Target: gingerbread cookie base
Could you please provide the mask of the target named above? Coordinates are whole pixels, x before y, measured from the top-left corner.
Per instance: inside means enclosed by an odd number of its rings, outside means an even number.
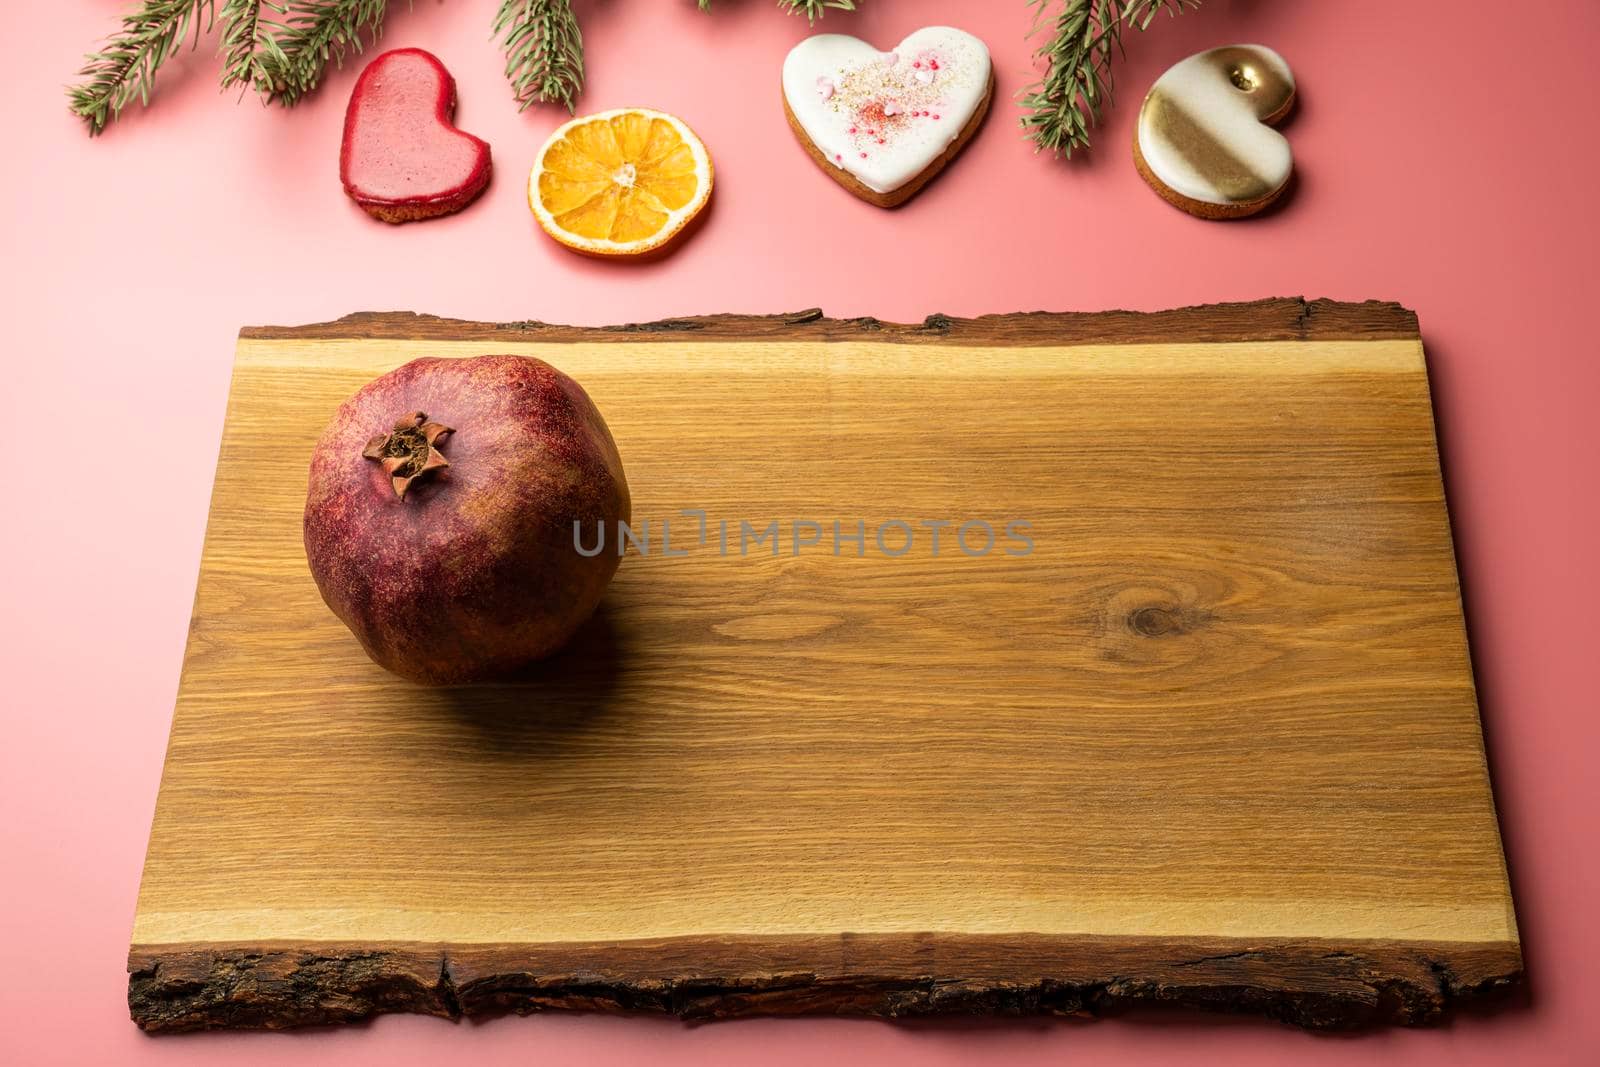
[[[995,79],[991,70],[984,93],[975,110],[954,141],[925,168],[904,184],[886,192],[879,192],[866,185],[825,155],[806,132],[791,109],[786,95],[783,100],[786,120],[799,142],[816,164],[842,186],[858,198],[882,208],[892,208],[901,205],[917,193],[956,157],[977,132],[989,111],[995,87]]]
[[[481,179],[448,197],[430,201],[414,201],[388,202],[373,200],[366,200],[354,195],[350,196],[368,215],[385,223],[398,224],[434,218],[459,212],[472,203],[489,184],[493,165],[484,167]]]
[[[1163,183],[1151,170],[1140,148],[1137,128],[1133,138],[1133,157],[1136,169],[1145,182],[1166,202],[1195,217],[1210,220],[1227,220],[1247,217],[1260,213],[1281,199],[1294,182],[1293,174],[1281,185],[1266,196],[1252,200],[1227,204],[1220,204],[1196,200],[1183,195]],[[1274,115],[1269,124],[1277,122],[1293,108],[1292,98],[1290,103]]]

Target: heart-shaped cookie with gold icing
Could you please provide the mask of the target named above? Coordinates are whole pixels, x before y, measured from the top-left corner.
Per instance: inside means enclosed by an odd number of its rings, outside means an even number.
[[[826,33],[806,38],[786,56],[782,77],[786,116],[798,139],[826,173],[863,200],[890,208],[910,198],[955,157],[981,124],[992,99],[994,82],[990,54],[981,39],[951,27],[925,27],[910,34],[890,51],[883,51],[857,38]]]
[[[1148,92],[1138,117],[1133,148],[1135,166],[1144,179],[1164,200],[1197,217],[1212,219],[1242,218],[1260,212],[1278,200],[1287,188],[1294,168],[1289,142],[1273,128],[1295,105],[1296,82],[1287,62],[1276,52],[1262,45],[1241,44],[1216,48],[1190,56],[1168,69]]]

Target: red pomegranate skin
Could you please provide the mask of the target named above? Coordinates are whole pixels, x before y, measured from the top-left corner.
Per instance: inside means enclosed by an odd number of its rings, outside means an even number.
[[[465,359],[419,358],[371,382],[341,405],[313,452],[303,527],[306,556],[322,597],[376,663],[410,680],[434,686],[504,676],[559,649],[596,608],[620,561],[608,538],[606,551],[587,558],[574,548],[574,521],[583,523],[585,545],[593,545],[597,522],[614,535],[617,522],[631,518],[629,492],[616,446],[600,413],[577,382],[541,360],[513,355],[490,355]],[[449,465],[417,477],[400,497],[382,463],[363,454],[375,437],[389,432],[412,412],[451,429],[436,443]]]

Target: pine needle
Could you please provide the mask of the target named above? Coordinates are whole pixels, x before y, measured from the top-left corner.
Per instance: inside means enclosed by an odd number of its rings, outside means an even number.
[[[263,0],[224,0],[219,19],[222,27],[221,48],[224,63],[220,86],[225,90],[235,85],[254,86],[264,79],[263,63],[258,54],[263,50],[269,50],[274,43],[262,25]],[[268,5],[273,0],[265,0]]]
[[[70,111],[84,119],[91,136],[100,134],[136,96],[144,106],[148,106],[159,67],[180,48],[192,24],[197,45],[200,35],[209,30],[214,16],[214,0],[144,0],[138,10],[123,17],[121,29],[108,40],[102,51],[88,55],[79,75],[87,80],[68,89]]]
[[[1060,2],[1050,41],[1034,54],[1049,63],[1044,77],[1021,99],[1021,106],[1029,111],[1020,122],[1038,149],[1070,157],[1074,150],[1086,150],[1090,144],[1089,130],[1099,123],[1103,108],[1111,103],[1114,89],[1111,67],[1114,57],[1123,53],[1121,30],[1127,24],[1143,32],[1162,10],[1174,17],[1186,7],[1197,7],[1200,0],[1029,0],[1037,9],[1032,34],[1037,33],[1051,4]]]
[[[494,37],[503,38],[506,57],[505,72],[521,110],[539,102],[558,102],[573,113],[577,96],[583,88],[584,74],[582,37],[568,0],[501,0],[493,27]]]
[[[778,0],[778,6],[789,14],[805,14],[809,23],[813,23],[825,14],[825,10],[829,8],[842,11],[856,11],[856,0]],[[712,0],[698,0],[699,10],[707,12],[711,10]]]
[[[263,22],[257,29],[257,40],[253,51],[252,84],[266,98],[290,107],[317,88],[329,62],[341,66],[349,51],[362,52],[364,40],[374,42],[380,37],[388,0],[265,0],[279,15],[270,25]]]
[[[779,0],[779,6],[791,14],[805,14],[809,24],[824,16],[826,8],[844,11],[854,11],[856,7],[854,0]]]

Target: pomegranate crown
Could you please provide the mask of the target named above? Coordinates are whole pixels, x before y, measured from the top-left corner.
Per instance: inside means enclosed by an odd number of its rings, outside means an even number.
[[[379,462],[391,480],[391,485],[397,497],[402,500],[413,482],[451,464],[437,448],[441,439],[453,432],[451,428],[430,420],[424,412],[413,412],[396,421],[391,432],[372,436],[362,453],[363,457]]]

